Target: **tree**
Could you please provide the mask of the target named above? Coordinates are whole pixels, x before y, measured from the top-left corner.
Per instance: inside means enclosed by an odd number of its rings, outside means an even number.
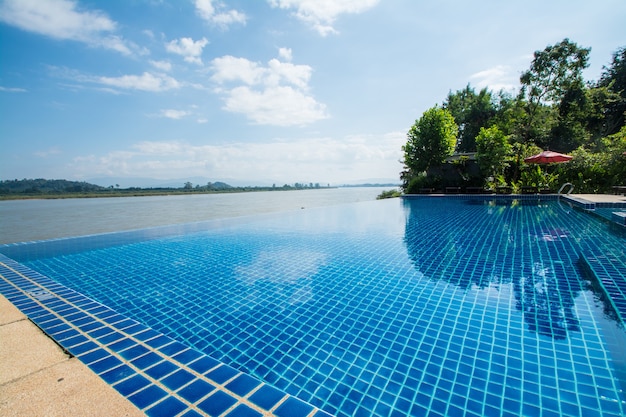
[[[443,107],[451,112],[459,128],[458,139],[456,147],[458,152],[472,152],[476,150],[476,144],[475,139],[482,127],[487,127],[492,123],[496,113],[496,108],[490,92],[484,87],[477,95],[472,87],[468,84],[463,90],[459,90],[455,93],[449,93]]]
[[[512,149],[507,137],[496,125],[489,128],[481,128],[476,140],[477,150],[477,161],[484,177],[493,177],[502,176],[506,167],[508,166],[508,160],[511,154]]]
[[[403,146],[405,170],[402,174],[405,189],[412,177],[416,176],[432,167],[443,163],[446,157],[450,156],[454,150],[457,138],[458,128],[452,115],[448,110],[436,106],[423,113],[422,117],[414,123],[407,134],[407,143]]]
[[[576,43],[570,42],[567,38],[553,46],[549,45],[542,51],[536,51],[529,70],[525,71],[520,78],[523,91],[528,94],[528,98],[531,103],[559,103],[568,90],[575,86],[584,86],[582,71],[588,67],[588,58],[591,48],[580,48]]]
[[[559,108],[566,97],[580,97],[580,90],[584,90],[585,86],[582,74],[583,70],[588,67],[588,59],[590,48],[581,48],[576,43],[570,42],[567,38],[555,45],[549,45],[542,51],[536,51],[530,68],[521,75],[520,80],[522,87],[520,91],[520,97],[527,97],[526,117],[522,127],[521,135],[523,143],[534,142],[538,144],[533,129],[540,120],[542,107],[549,106]],[[568,100],[566,108],[560,108],[558,117],[563,120],[565,112],[571,108],[571,100]],[[543,122],[551,122],[544,118]]]
[[[603,68],[603,72],[598,83],[598,87],[605,87],[611,95],[611,102],[606,106],[605,119],[605,134],[610,135],[619,132],[626,122],[626,47],[621,47],[613,55],[611,66]]]

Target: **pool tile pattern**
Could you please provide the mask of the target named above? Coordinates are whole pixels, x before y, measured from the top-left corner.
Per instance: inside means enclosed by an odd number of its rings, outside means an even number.
[[[312,416],[322,417],[328,414],[298,399],[292,397],[182,344],[112,310],[0,254],[0,292],[17,307],[34,323],[57,342],[66,351],[77,358],[149,416],[207,415],[232,417],[273,415]],[[269,390],[273,393],[273,401],[250,400],[252,396]]]
[[[585,213],[563,205],[552,196],[440,197],[428,196],[300,213],[182,235],[167,235],[144,241],[129,236],[124,244],[81,241],[82,251],[63,241],[72,250],[46,252],[44,243],[38,256],[25,255],[21,262],[69,287],[79,282],[81,291],[113,309],[98,305],[89,311],[111,326],[121,326],[131,334],[91,325],[82,333],[60,320],[52,331],[84,348],[83,357],[126,396],[154,415],[192,403],[190,413],[250,415],[269,409],[275,416],[326,412],[338,415],[397,415],[622,416],[625,412],[626,360],[623,349],[626,338],[613,295],[603,282],[597,267],[610,267],[606,275],[621,292],[624,270],[617,260],[624,259],[624,239]],[[59,305],[63,312],[82,324],[84,311]],[[117,355],[105,355],[112,347],[121,349]],[[582,274],[580,264],[586,262],[588,273]],[[160,398],[155,404],[146,404],[149,398]],[[20,247],[10,249],[19,257]],[[142,372],[127,373],[138,366]]]

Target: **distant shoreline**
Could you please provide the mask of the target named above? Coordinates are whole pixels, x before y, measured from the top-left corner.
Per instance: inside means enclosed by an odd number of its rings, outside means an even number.
[[[290,187],[237,187],[221,190],[211,190],[161,189],[112,189],[84,192],[13,193],[4,194],[0,194],[0,201],[23,200],[38,200],[71,199],[106,198],[129,197],[173,196],[216,194],[247,193],[254,192],[312,190],[346,188],[364,188],[399,187],[399,185],[393,184],[364,184],[362,185],[347,185],[315,188],[305,187],[300,188]]]
[[[46,199],[61,199],[84,198],[106,198],[129,197],[140,197],[161,196],[219,194],[274,191],[308,190],[310,188],[291,188],[287,189],[279,188],[253,188],[243,189],[215,190],[180,190],[176,189],[164,190],[137,189],[129,190],[112,190],[88,192],[66,193],[13,194],[0,195],[0,201],[7,200],[23,200]],[[327,188],[338,188],[336,187],[324,187]]]

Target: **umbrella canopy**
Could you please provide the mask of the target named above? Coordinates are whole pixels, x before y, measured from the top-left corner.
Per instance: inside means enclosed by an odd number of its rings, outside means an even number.
[[[525,162],[530,163],[540,164],[557,163],[566,162],[572,159],[572,156],[567,155],[556,152],[546,150],[538,154],[524,159]]]

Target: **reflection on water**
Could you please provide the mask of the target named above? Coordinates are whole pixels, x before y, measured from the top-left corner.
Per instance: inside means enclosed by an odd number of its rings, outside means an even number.
[[[579,295],[577,291],[573,292],[563,285],[563,281],[558,279],[553,268],[545,267],[543,263],[537,262],[532,265],[532,273],[513,281],[514,292],[517,302],[516,307],[522,312],[530,330],[545,336],[551,336],[557,339],[562,339],[566,337],[568,331],[580,331],[579,322],[574,312],[574,299]]]
[[[326,260],[326,254],[305,250],[279,249],[262,251],[250,263],[235,267],[234,277],[245,284],[244,292],[236,295],[233,305],[238,305],[250,309],[254,309],[269,299],[282,303],[281,310],[300,304],[305,304],[313,298],[312,280]]]
[[[585,285],[574,265],[564,263],[570,261],[569,255],[577,252],[575,239],[570,237],[570,232],[556,221],[557,214],[552,206],[540,206],[536,203],[527,204],[475,201],[466,205],[464,210],[450,210],[440,207],[435,210],[414,200],[404,200],[406,223],[404,240],[408,254],[419,274],[431,279],[444,281],[466,290],[474,288],[482,290],[508,284],[512,285],[516,308],[521,312],[530,331],[557,339],[564,339],[568,333],[580,330],[579,320],[575,315],[574,301]]]

